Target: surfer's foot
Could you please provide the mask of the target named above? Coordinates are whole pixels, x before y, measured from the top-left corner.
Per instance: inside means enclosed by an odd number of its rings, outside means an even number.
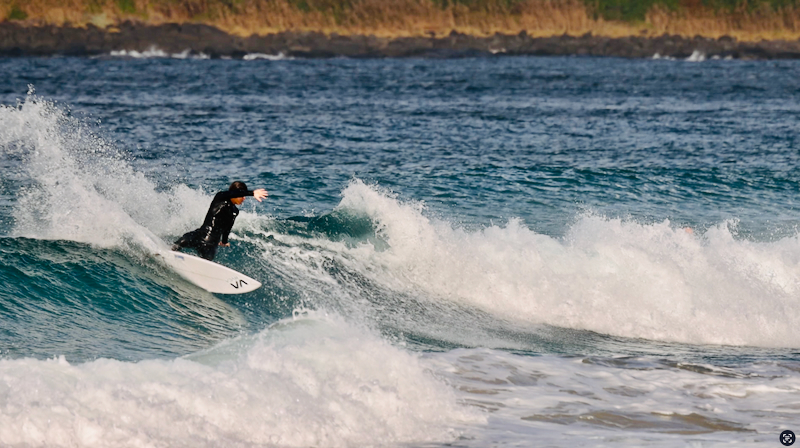
[[[180,251],[181,248],[182,247],[177,244],[173,244],[170,250],[173,251]]]

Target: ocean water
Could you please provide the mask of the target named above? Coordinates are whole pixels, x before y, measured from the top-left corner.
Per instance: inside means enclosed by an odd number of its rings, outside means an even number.
[[[264,56],[232,61],[171,57],[156,53],[94,58],[28,58],[0,60],[0,447],[281,447],[778,446],[781,430],[800,430],[800,62],[640,60],[581,58],[485,58],[446,60],[295,60]],[[235,179],[271,192],[266,202],[245,201],[230,240],[215,260],[262,281],[256,292],[233,296],[210,294],[182,280],[151,255],[201,222],[212,196]]]

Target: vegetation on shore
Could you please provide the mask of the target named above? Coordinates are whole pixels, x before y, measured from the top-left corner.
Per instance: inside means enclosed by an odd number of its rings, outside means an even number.
[[[105,28],[130,20],[151,24],[178,22],[204,23],[238,35],[265,34],[286,31],[317,31],[326,33],[374,35],[384,37],[419,36],[445,36],[453,30],[476,36],[487,36],[495,33],[516,34],[524,30],[531,36],[580,35],[587,33],[612,37],[636,35],[657,36],[665,33],[686,36],[698,35],[715,38],[726,35],[745,41],[782,39],[791,40],[800,38],[800,0],[0,0],[0,19],[26,23],[83,26],[90,24]]]

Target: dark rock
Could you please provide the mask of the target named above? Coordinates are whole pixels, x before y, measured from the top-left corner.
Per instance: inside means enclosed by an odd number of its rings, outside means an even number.
[[[355,58],[412,57],[447,58],[485,56],[496,54],[553,56],[565,55],[609,56],[631,58],[648,58],[658,54],[664,57],[687,58],[696,50],[708,56],[730,57],[746,59],[800,59],[800,41],[778,41],[740,42],[728,36],[713,39],[701,36],[688,38],[665,34],[656,37],[636,36],[612,38],[587,33],[579,37],[564,35],[532,39],[525,30],[515,35],[496,34],[485,38],[467,35],[454,30],[443,39],[432,36],[388,39],[371,36],[324,35],[318,32],[284,32],[262,36],[254,35],[246,38],[230,35],[214,27],[201,24],[179,24],[147,25],[131,21],[102,29],[92,25],[81,28],[69,26],[35,25],[7,21],[0,23],[0,55],[10,57],[59,55],[82,56],[99,55],[122,50],[143,52],[153,47],[173,54],[188,51],[191,55],[205,54],[212,57],[243,57],[249,53],[280,54],[310,58],[351,57]]]

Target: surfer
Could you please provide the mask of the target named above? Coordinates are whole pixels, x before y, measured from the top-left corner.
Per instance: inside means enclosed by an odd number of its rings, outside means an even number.
[[[241,205],[247,196],[252,196],[260,202],[269,195],[265,189],[248,190],[244,182],[235,181],[230,186],[228,191],[222,191],[216,194],[210,206],[202,226],[195,230],[186,233],[173,244],[171,250],[178,251],[182,248],[192,248],[197,250],[199,256],[212,261],[216,254],[218,246],[229,247],[228,237],[239,211],[236,205]]]

